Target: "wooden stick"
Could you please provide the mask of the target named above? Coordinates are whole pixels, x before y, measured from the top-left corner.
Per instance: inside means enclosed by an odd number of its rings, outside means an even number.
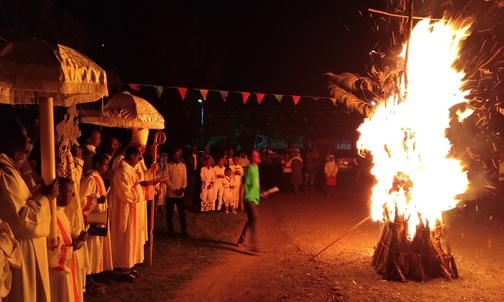
[[[402,18],[403,19],[407,19],[408,17],[408,16],[390,13],[383,11],[378,10],[370,8],[368,8],[368,11],[371,12],[380,14],[392,17]],[[433,21],[440,21],[444,19],[441,19],[425,17],[421,17],[413,16],[412,18],[415,20],[420,20],[429,19]]]
[[[310,260],[312,260],[315,258],[330,247],[349,233],[364,223],[371,218],[371,215],[369,215],[351,228],[346,232],[339,237],[323,249],[311,257]]]

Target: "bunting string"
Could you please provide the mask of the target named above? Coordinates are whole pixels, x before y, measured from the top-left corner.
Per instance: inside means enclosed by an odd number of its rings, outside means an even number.
[[[162,95],[167,89],[176,89],[178,92],[182,100],[185,100],[188,91],[194,91],[199,92],[203,100],[206,101],[209,92],[218,92],[225,103],[226,102],[230,93],[241,95],[242,101],[245,104],[253,98],[252,95],[255,95],[255,98],[258,104],[261,104],[265,97],[266,96],[273,96],[278,102],[287,101],[287,100],[292,101],[295,106],[299,103],[301,99],[306,100],[318,101],[321,100],[330,100],[335,105],[337,105],[336,99],[328,96],[312,96],[300,95],[280,94],[270,93],[254,92],[232,91],[214,89],[192,88],[172,86],[167,86],[148,84],[140,84],[128,83],[130,88],[135,91],[140,91],[141,87],[153,87],[160,99]]]

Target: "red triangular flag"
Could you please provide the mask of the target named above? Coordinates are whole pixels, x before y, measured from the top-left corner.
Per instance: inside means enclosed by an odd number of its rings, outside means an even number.
[[[227,99],[229,92],[227,91],[219,91],[221,95],[221,96],[223,99],[225,103],[227,100]]]
[[[187,88],[177,87],[177,89],[182,99],[183,100],[184,100],[187,92]]]
[[[293,95],[292,97],[293,99],[294,105],[297,105],[300,99],[300,96]]]
[[[129,86],[132,90],[137,91],[141,90],[140,89],[140,85],[138,84],[131,84],[130,82]]]
[[[258,104],[261,104],[262,100],[264,99],[265,95],[264,93],[256,93],[257,100]]]
[[[200,92],[202,96],[204,101],[206,101],[206,98],[209,90],[204,89],[200,89]]]
[[[242,96],[242,97],[243,102],[245,105],[248,100],[248,98],[250,94],[249,92],[241,92]]]

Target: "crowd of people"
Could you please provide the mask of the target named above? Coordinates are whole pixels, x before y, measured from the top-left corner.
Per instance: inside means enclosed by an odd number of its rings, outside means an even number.
[[[133,129],[131,140],[126,148],[121,148],[118,139],[109,136],[103,140],[99,130],[90,131],[80,144],[71,144],[56,155],[56,179],[51,185],[45,185],[40,177],[40,158],[22,123],[18,119],[5,118],[0,121],[0,127],[13,130],[0,132],[0,240],[0,245],[5,259],[0,292],[9,301],[83,301],[83,292],[88,291],[106,291],[106,285],[96,282],[96,274],[109,271],[119,275],[123,280],[132,282],[140,279],[143,275],[133,267],[144,262],[144,245],[148,239],[148,205],[156,206],[158,213],[165,212],[169,236],[176,236],[173,216],[176,208],[179,216],[181,236],[188,236],[185,214],[187,208],[200,212],[221,211],[229,215],[245,210],[249,219],[239,240],[241,246],[248,234],[254,243],[258,218],[256,209],[259,202],[260,190],[258,172],[250,176],[251,180],[244,179],[248,166],[257,168],[261,156],[255,151],[252,163],[244,152],[237,154],[231,148],[215,158],[205,146],[201,155],[198,151],[198,146],[194,144],[185,158],[180,147],[169,153],[162,153],[156,156],[153,148],[147,144],[149,133],[147,129]],[[51,220],[50,199],[57,202],[57,239],[53,242],[49,240]]]

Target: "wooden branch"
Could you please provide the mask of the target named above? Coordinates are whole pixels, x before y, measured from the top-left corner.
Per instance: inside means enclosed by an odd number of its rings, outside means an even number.
[[[403,19],[407,19],[408,17],[409,16],[403,15],[395,14],[370,8],[368,8],[368,11],[374,13],[376,13],[392,17],[402,18]],[[440,21],[444,19],[431,18],[427,17],[423,17],[413,16],[413,19],[416,20],[420,20],[429,19],[433,21]]]

